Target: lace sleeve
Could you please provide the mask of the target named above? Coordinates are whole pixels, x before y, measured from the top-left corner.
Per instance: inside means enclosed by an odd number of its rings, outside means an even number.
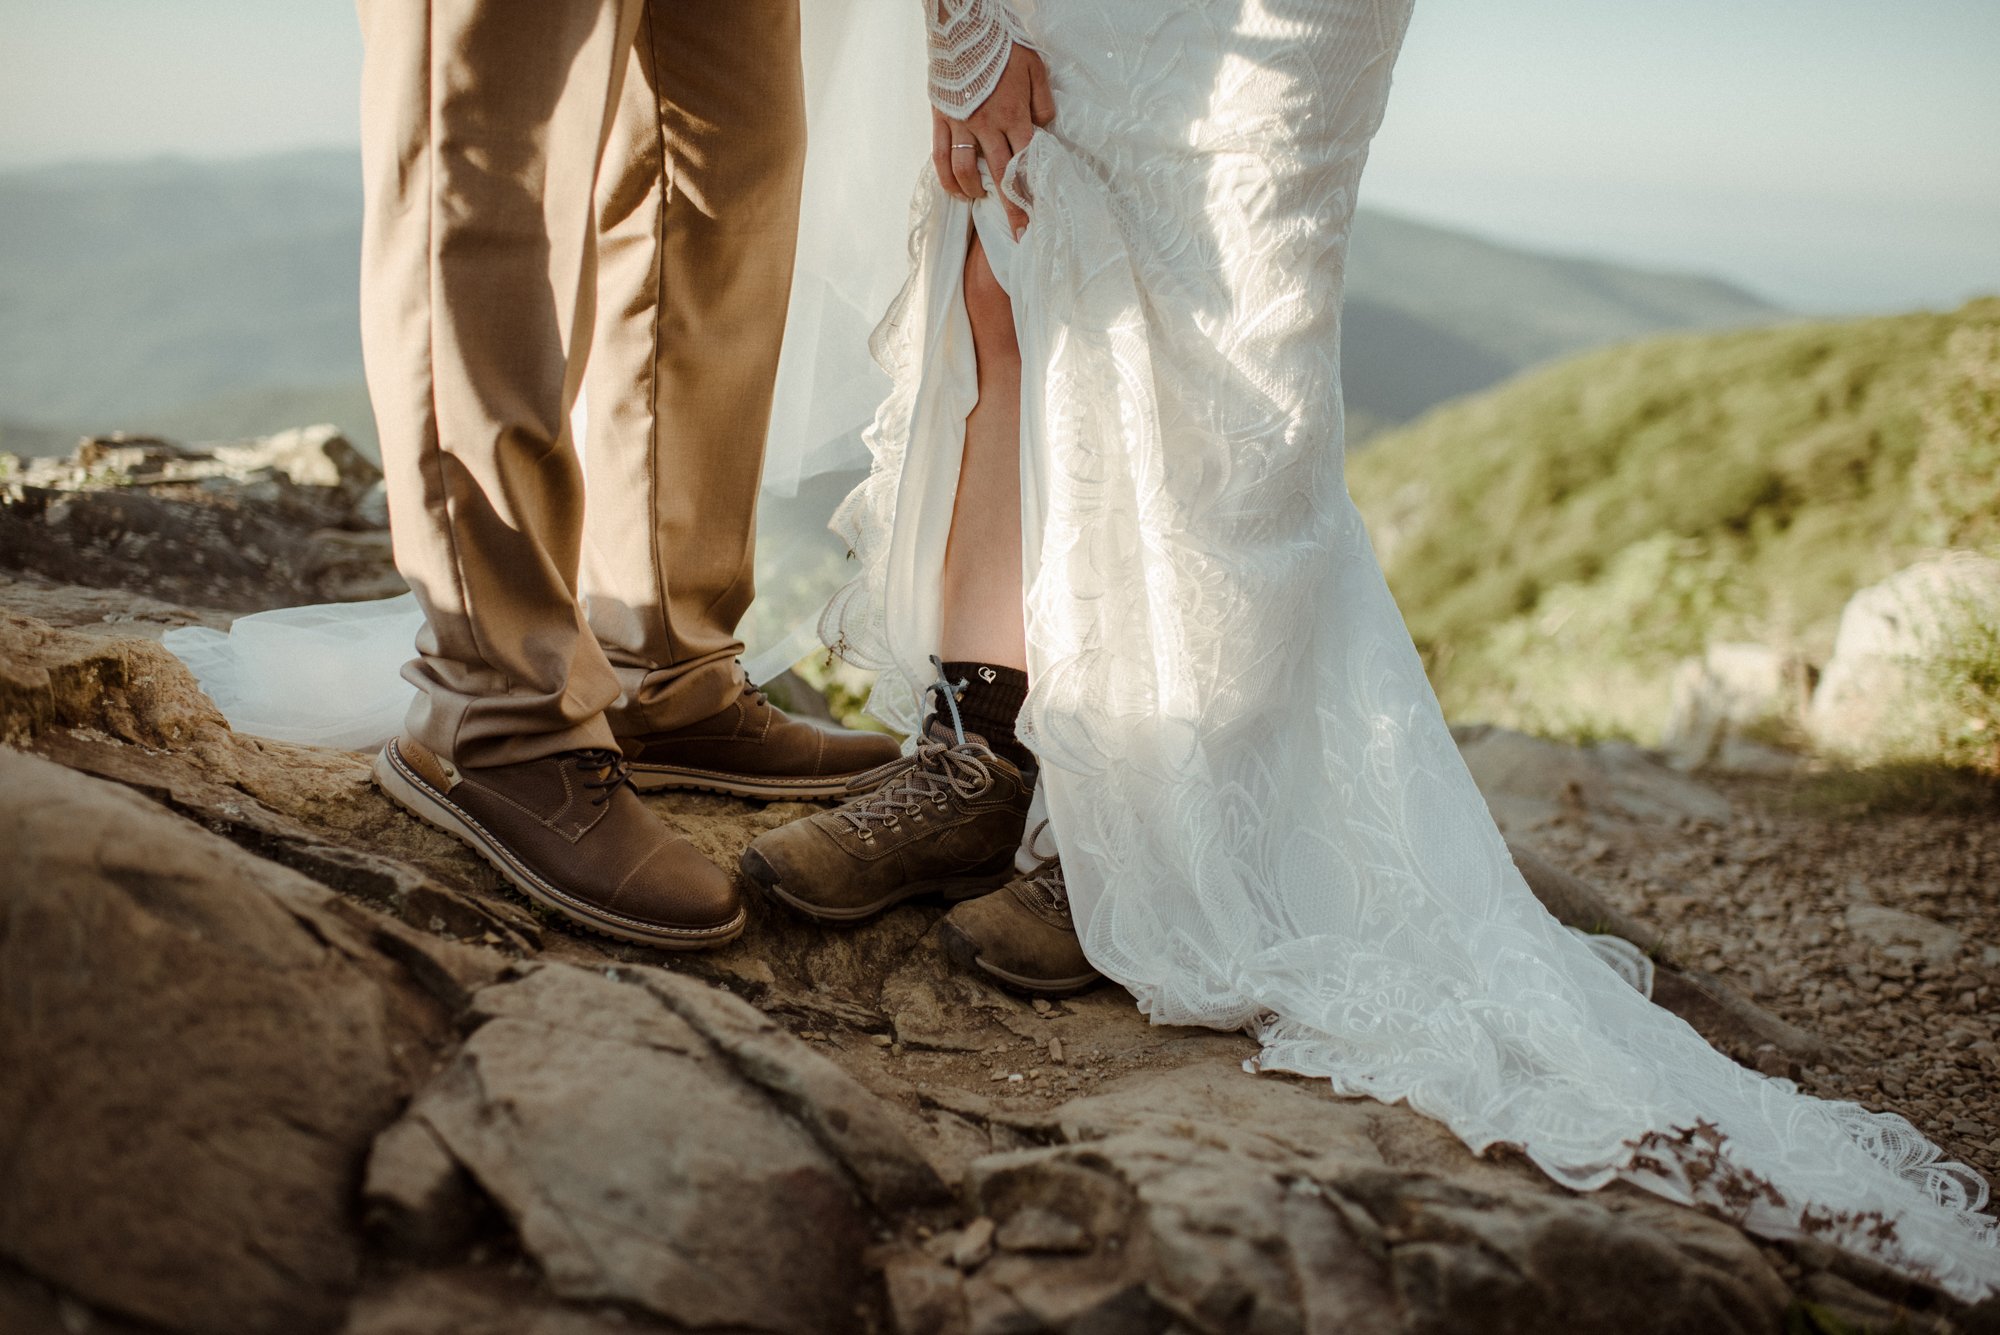
[[[924,0],[929,41],[929,94],[934,105],[947,115],[960,119],[972,113],[994,90],[1016,42],[1025,45],[1019,25],[1003,0]]]

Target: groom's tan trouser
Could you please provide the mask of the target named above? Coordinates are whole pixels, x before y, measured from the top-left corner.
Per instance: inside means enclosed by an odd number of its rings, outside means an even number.
[[[804,133],[797,0],[358,0],[366,46],[362,131],[366,198],[362,303],[365,362],[382,443],[397,561],[428,617],[407,675],[420,689],[407,726],[414,739],[464,765],[506,764],[690,722],[721,710],[741,687],[735,626],[751,600],[754,509],[794,250]],[[569,431],[569,411],[586,377],[587,429],[581,468]]]

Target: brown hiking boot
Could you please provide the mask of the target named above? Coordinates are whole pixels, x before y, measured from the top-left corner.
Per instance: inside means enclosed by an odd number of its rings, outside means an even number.
[[[722,945],[739,935],[746,920],[731,878],[668,828],[638,800],[619,754],[607,749],[576,750],[528,762],[461,770],[414,741],[400,737],[388,743],[373,764],[377,782],[390,797],[421,819],[463,840],[532,900],[595,932],[664,949],[699,949]]]
[[[897,759],[901,748],[890,736],[793,719],[771,704],[761,691],[746,688],[740,697],[717,714],[676,730],[635,735],[620,740],[636,786],[642,790],[695,789],[759,799],[802,799],[846,796],[853,778]]]
[[[914,753],[855,781],[856,795],[838,808],[808,816],[758,837],[742,855],[741,869],[772,896],[808,916],[825,921],[859,921],[916,895],[935,894],[952,900],[985,894],[1012,876],[1012,862],[1025,822],[1032,789],[1013,765],[992,752],[976,734],[959,733],[941,719],[934,719]]]
[[[1011,989],[1036,996],[1059,997],[1078,993],[1101,980],[1102,975],[1089,964],[1076,934],[1059,859],[1052,856],[1040,860],[1034,870],[1012,880],[998,892],[956,907],[937,925],[942,946],[961,967],[982,972]],[[1035,831],[1038,838],[1046,822]]]

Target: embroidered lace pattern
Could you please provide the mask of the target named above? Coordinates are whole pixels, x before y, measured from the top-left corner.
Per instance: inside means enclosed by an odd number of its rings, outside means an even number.
[[[929,41],[929,90],[933,104],[948,115],[963,119],[984,102],[998,82],[1021,31],[1002,0],[924,0]]]
[[[1031,690],[1021,731],[1038,755],[1070,904],[1088,957],[1158,1022],[1247,1029],[1263,1045],[1256,1066],[1322,1077],[1344,1094],[1402,1102],[1446,1124],[1474,1151],[1504,1142],[1576,1190],[1623,1179],[1776,1237],[1815,1234],[1976,1298],[2000,1285],[2000,1242],[1983,1182],[1899,1117],[1807,1096],[1724,1057],[1542,908],[1515,868],[1453,743],[1344,483],[1338,349],[1347,234],[1367,146],[1382,116],[1409,0],[1063,0],[1019,12],[1054,81],[1058,119],[1014,160],[1033,220],[1007,262],[1024,363],[1023,491]],[[936,577],[956,479],[957,422],[977,394],[954,285],[965,254],[969,208],[924,176],[912,224],[913,275],[873,342],[895,384],[868,436],[875,471],[835,516],[859,569],[821,621],[827,644],[880,676],[872,708],[907,730],[936,636]],[[978,87],[997,47],[974,42],[942,63],[947,93]],[[990,8],[954,0],[936,11],[999,42]]]

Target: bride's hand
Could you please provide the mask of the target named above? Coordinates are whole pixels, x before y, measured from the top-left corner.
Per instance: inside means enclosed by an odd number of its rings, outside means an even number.
[[[970,201],[985,194],[977,163],[983,157],[996,184],[1001,180],[1014,154],[1025,147],[1038,126],[1049,124],[1055,113],[1046,67],[1037,52],[1016,43],[994,91],[964,120],[953,119],[933,109],[933,161],[942,185],[951,194]],[[1010,227],[1017,235],[1028,222],[1027,214],[1003,195],[1002,200]]]

